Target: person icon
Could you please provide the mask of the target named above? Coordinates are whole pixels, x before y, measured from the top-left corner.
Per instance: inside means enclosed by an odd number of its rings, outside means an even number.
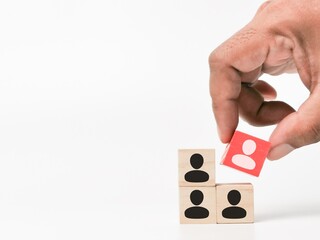
[[[235,190],[232,190],[228,193],[227,198],[229,203],[234,206],[225,208],[222,212],[222,216],[225,218],[232,219],[238,219],[245,218],[247,214],[246,210],[240,207],[236,206],[240,202],[241,198],[241,195],[239,191]]]
[[[191,202],[196,206],[191,207],[187,209],[186,209],[184,213],[186,218],[195,219],[203,219],[208,217],[209,216],[209,212],[206,208],[198,206],[199,205],[203,202],[204,197],[203,193],[199,190],[195,190],[191,192],[190,197]]]
[[[237,154],[232,157],[232,163],[233,163],[238,166],[249,170],[253,170],[256,166],[256,162],[250,157],[249,156],[253,154],[255,152],[256,148],[256,144],[253,140],[249,139],[245,141],[244,141],[242,146],[242,150],[245,155],[241,154]]]
[[[199,169],[203,166],[204,160],[202,155],[198,153],[194,153],[190,158],[190,162],[191,166],[196,170],[192,170],[186,173],[184,177],[187,182],[195,182],[193,183],[205,182],[209,180],[209,175],[205,171],[199,170],[197,169]]]

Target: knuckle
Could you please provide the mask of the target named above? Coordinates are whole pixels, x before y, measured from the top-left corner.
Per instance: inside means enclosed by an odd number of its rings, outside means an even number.
[[[217,56],[215,51],[214,51],[209,55],[208,62],[210,67],[213,67],[215,64],[217,60]]]
[[[299,148],[303,146],[319,142],[320,140],[320,125],[312,123],[313,124],[306,124],[305,126],[301,126],[300,134],[297,135],[293,140],[291,144],[293,148]]]
[[[212,99],[212,108],[214,112],[218,111],[220,108],[219,104],[217,104],[217,101],[216,103],[214,96]]]
[[[272,1],[267,1],[263,3],[262,3],[258,9],[257,12],[258,13],[262,12],[271,2]]]
[[[211,69],[215,69],[218,65],[220,65],[223,60],[223,58],[222,58],[220,53],[218,52],[221,50],[217,49],[215,50],[210,54],[208,59],[209,65]]]
[[[316,124],[312,124],[309,129],[309,134],[306,135],[307,139],[306,138],[306,143],[309,144],[315,143],[319,141],[320,139],[320,125]]]

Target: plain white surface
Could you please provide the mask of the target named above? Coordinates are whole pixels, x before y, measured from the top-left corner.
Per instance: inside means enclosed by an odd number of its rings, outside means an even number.
[[[217,164],[217,178],[217,182],[252,182],[255,188],[255,224],[245,225],[179,225],[178,207],[177,148],[216,148],[218,162],[225,146],[218,139],[212,113],[208,87],[208,56],[211,51],[249,21],[262,1],[236,0],[214,1],[167,0],[159,1],[137,0],[102,1],[90,0],[25,1],[24,0],[0,1],[0,239],[17,239],[184,239],[300,239],[317,234],[320,218],[319,167],[319,143],[300,149],[278,162],[266,162],[260,177],[256,178]],[[268,76],[264,78],[278,89],[279,99],[286,100],[297,108],[309,94],[295,74],[272,78]],[[267,140],[274,127],[254,128],[241,121],[239,129]]]

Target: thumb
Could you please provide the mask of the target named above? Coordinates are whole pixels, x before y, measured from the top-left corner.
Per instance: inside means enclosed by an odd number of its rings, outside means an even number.
[[[285,156],[295,149],[300,147],[318,142],[320,139],[320,93],[319,88],[317,90],[315,89],[308,99],[302,104],[298,111],[290,114],[283,119],[278,125],[273,132],[270,138],[271,148],[268,155],[268,159],[272,160],[276,160],[281,158]]]

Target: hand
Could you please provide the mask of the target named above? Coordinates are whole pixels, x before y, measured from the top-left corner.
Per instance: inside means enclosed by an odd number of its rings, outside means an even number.
[[[320,3],[316,0],[274,0],[265,3],[261,6],[251,22],[212,52],[209,58],[210,70],[210,92],[213,104],[213,109],[221,141],[225,143],[229,142],[238,124],[239,115],[252,125],[259,126],[278,124],[270,138],[271,146],[268,158],[272,160],[278,159],[286,155],[294,149],[320,141]],[[276,90],[259,78],[263,73],[277,75],[297,71],[301,79],[310,92],[310,97],[295,111],[288,103],[277,101],[268,101],[276,98]]]

